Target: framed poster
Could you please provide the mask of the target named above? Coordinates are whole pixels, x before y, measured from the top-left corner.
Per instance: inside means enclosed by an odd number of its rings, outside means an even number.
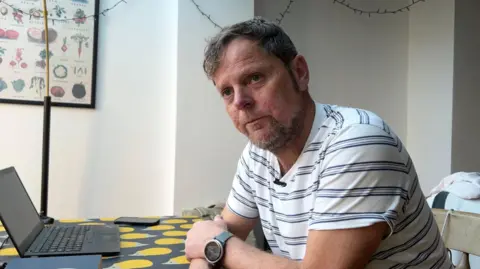
[[[98,21],[96,15],[99,11],[99,0],[47,0],[50,73],[50,86],[49,93],[52,99],[52,106],[95,108],[95,94],[97,54]],[[46,92],[46,50],[45,46],[43,10],[42,0],[16,0],[14,1],[0,1],[0,103],[42,105]]]

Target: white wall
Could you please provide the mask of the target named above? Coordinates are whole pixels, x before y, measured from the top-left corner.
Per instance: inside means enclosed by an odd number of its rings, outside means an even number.
[[[380,115],[387,121],[403,140],[406,140],[406,89],[408,49],[408,13],[403,13],[387,16],[361,16],[346,8],[328,1],[305,0],[294,2],[290,12],[283,20],[282,25],[295,43],[299,52],[305,55],[311,71],[311,86],[310,91],[315,99],[320,102],[358,107],[370,110]],[[288,0],[257,0],[255,8],[255,14],[271,19],[275,19],[286,7]],[[401,0],[389,1],[389,3],[367,0],[353,2],[359,7],[366,9],[380,7],[401,7],[408,1]]]
[[[410,27],[409,48],[407,119],[408,123],[407,132],[407,147],[414,161],[424,193],[428,193],[436,185],[451,172],[452,113],[453,77],[454,43],[454,9],[455,1],[447,0],[435,0],[420,4],[411,9],[409,23]]]
[[[231,187],[238,159],[247,140],[234,128],[225,110],[223,102],[212,83],[205,76],[202,67],[203,55],[206,39],[216,34],[220,30],[200,14],[190,0],[180,0],[179,4],[178,41],[177,117],[176,160],[174,207],[175,213],[180,213],[181,209],[199,206],[204,206],[225,200]],[[219,25],[224,26],[251,18],[254,14],[253,0],[232,0],[224,1],[196,0],[197,4]]]
[[[175,137],[177,28],[178,3],[174,1],[142,0],[122,4],[100,19],[98,63],[97,110],[56,108],[52,110],[51,147],[51,167],[49,215],[59,218],[102,216],[172,214],[173,204],[174,145]],[[42,107],[0,104],[0,122],[2,126],[0,136],[0,168],[15,165],[36,205],[40,210],[41,153],[42,135]],[[118,1],[101,0],[101,9],[108,7]]]

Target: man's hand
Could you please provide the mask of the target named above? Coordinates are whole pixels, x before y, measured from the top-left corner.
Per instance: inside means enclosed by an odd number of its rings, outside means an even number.
[[[213,221],[204,221],[196,222],[193,226],[188,232],[186,238],[185,244],[185,248],[186,258],[190,260],[195,259],[204,259],[204,248],[206,243],[210,240],[224,231],[228,230],[226,222],[219,216],[216,216]]]
[[[209,269],[211,268],[207,261],[203,259],[193,259],[190,264],[189,269]]]

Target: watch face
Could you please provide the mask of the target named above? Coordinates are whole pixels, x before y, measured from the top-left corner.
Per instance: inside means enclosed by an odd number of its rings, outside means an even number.
[[[215,263],[221,258],[222,254],[222,248],[218,242],[214,241],[211,241],[207,243],[205,247],[205,255],[207,260],[211,262]]]

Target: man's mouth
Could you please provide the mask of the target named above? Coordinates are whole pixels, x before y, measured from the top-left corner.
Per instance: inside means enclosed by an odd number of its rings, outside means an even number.
[[[254,123],[263,118],[265,117],[258,117],[260,118],[256,118],[247,122],[246,125]]]
[[[250,126],[248,127],[256,129],[261,128],[262,124],[260,124],[260,121],[265,118],[267,117],[265,116],[261,116],[263,117],[259,117],[249,121],[244,125],[246,126]]]

